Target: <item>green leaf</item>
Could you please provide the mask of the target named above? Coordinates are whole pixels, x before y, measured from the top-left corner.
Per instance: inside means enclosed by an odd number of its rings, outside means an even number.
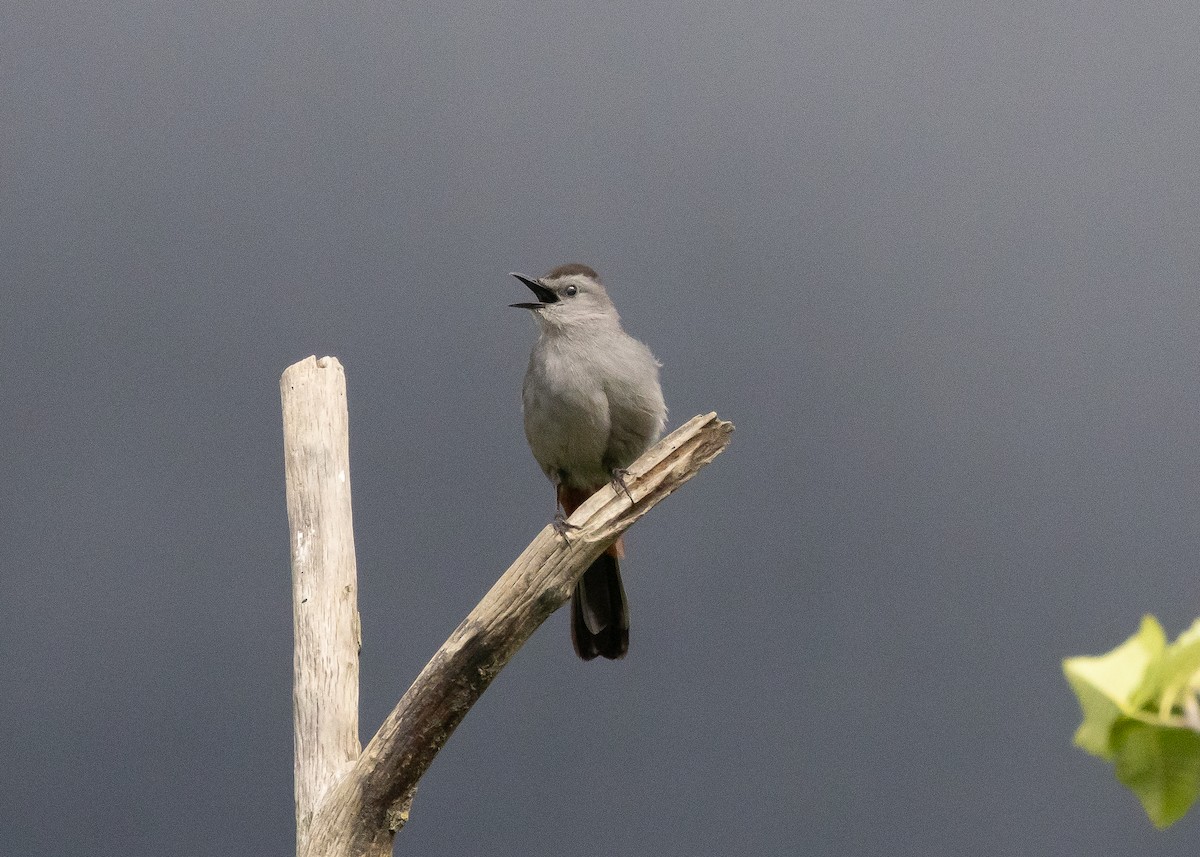
[[[1084,718],[1074,737],[1075,744],[1093,755],[1112,760],[1118,752],[1113,740],[1113,728],[1122,715],[1133,715],[1146,700],[1143,696],[1148,672],[1162,656],[1166,647],[1166,638],[1161,625],[1151,616],[1145,616],[1138,632],[1121,645],[1103,656],[1067,658],[1063,663],[1064,673],[1079,700]]]
[[[1148,701],[1157,701],[1156,711],[1161,719],[1171,716],[1173,706],[1178,704],[1192,679],[1200,669],[1200,618],[1188,630],[1181,634],[1167,650],[1164,656],[1149,670],[1137,696]]]
[[[1064,672],[1080,702],[1084,717],[1075,737],[1075,743],[1090,753],[1113,761],[1116,777],[1137,795],[1151,821],[1159,828],[1167,827],[1183,816],[1200,795],[1200,732],[1188,727],[1180,710],[1195,691],[1200,662],[1200,619],[1168,647],[1162,627],[1153,617],[1145,616],[1138,633],[1104,656],[1070,658],[1063,662]]]
[[[1189,729],[1152,725],[1136,720],[1122,718],[1114,729],[1112,743],[1116,750],[1115,771],[1117,778],[1137,795],[1151,821],[1161,830],[1181,818],[1200,794],[1200,734]]]

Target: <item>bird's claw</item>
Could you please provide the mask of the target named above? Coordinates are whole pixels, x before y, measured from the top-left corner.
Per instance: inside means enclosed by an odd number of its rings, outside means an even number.
[[[612,471],[612,484],[617,488],[624,492],[632,504],[635,501],[625,480],[628,471],[622,468],[617,468]]]
[[[569,541],[568,531],[581,528],[579,526],[571,523],[567,520],[565,514],[561,511],[557,511],[553,519],[551,525],[555,532],[565,541]]]

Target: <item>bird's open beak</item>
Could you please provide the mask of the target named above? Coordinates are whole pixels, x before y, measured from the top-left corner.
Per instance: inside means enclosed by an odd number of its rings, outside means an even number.
[[[559,298],[556,293],[542,285],[540,281],[515,272],[511,274],[532,290],[538,299],[539,303],[516,303],[509,306],[534,310],[543,308],[547,304],[558,302]]]

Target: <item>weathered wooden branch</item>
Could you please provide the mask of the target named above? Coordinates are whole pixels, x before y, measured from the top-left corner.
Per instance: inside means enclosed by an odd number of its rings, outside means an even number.
[[[733,426],[711,413],[693,418],[644,454],[629,469],[625,480],[632,498],[610,486],[598,492],[571,515],[567,540],[547,525],[450,636],[413,683],[353,765],[344,770],[334,786],[318,794],[319,805],[306,824],[300,815],[301,739],[297,736],[297,823],[305,835],[297,840],[300,857],[376,857],[390,854],[395,831],[404,824],[420,777],[470,708],[525,641],[547,617],[566,602],[579,576],[618,535],[687,481],[727,446]],[[329,668],[327,659],[315,668]],[[297,712],[297,730],[303,724]]]
[[[349,472],[348,421],[344,370],[336,358],[309,358],[286,369],[280,381],[283,416],[286,491],[291,543],[294,625],[294,671],[295,793],[298,843],[307,841],[310,822],[325,792],[352,767],[361,754],[358,731],[359,654],[360,638]]]

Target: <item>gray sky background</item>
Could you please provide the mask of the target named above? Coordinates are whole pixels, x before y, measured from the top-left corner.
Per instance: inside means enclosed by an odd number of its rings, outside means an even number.
[[[0,458],[0,854],[287,854],[292,848],[290,596],[277,379],[287,365],[310,354],[334,354],[347,366],[364,647],[362,725],[368,737],[429,656],[552,513],[552,493],[524,445],[517,401],[534,324],[506,304],[526,297],[508,274],[582,260],[602,272],[629,328],[659,355],[673,425],[709,409],[738,424],[731,450],[631,532],[626,574],[635,625],[627,661],[584,665],[571,652],[564,615],[552,616],[469,715],[423,781],[398,854],[1195,854],[1200,813],[1158,834],[1104,765],[1070,746],[1078,714],[1058,661],[1115,646],[1152,610],[1174,635],[1197,615],[1200,206],[1200,19],[1192,2],[543,3],[5,2],[0,6],[0,343],[5,451]]]

